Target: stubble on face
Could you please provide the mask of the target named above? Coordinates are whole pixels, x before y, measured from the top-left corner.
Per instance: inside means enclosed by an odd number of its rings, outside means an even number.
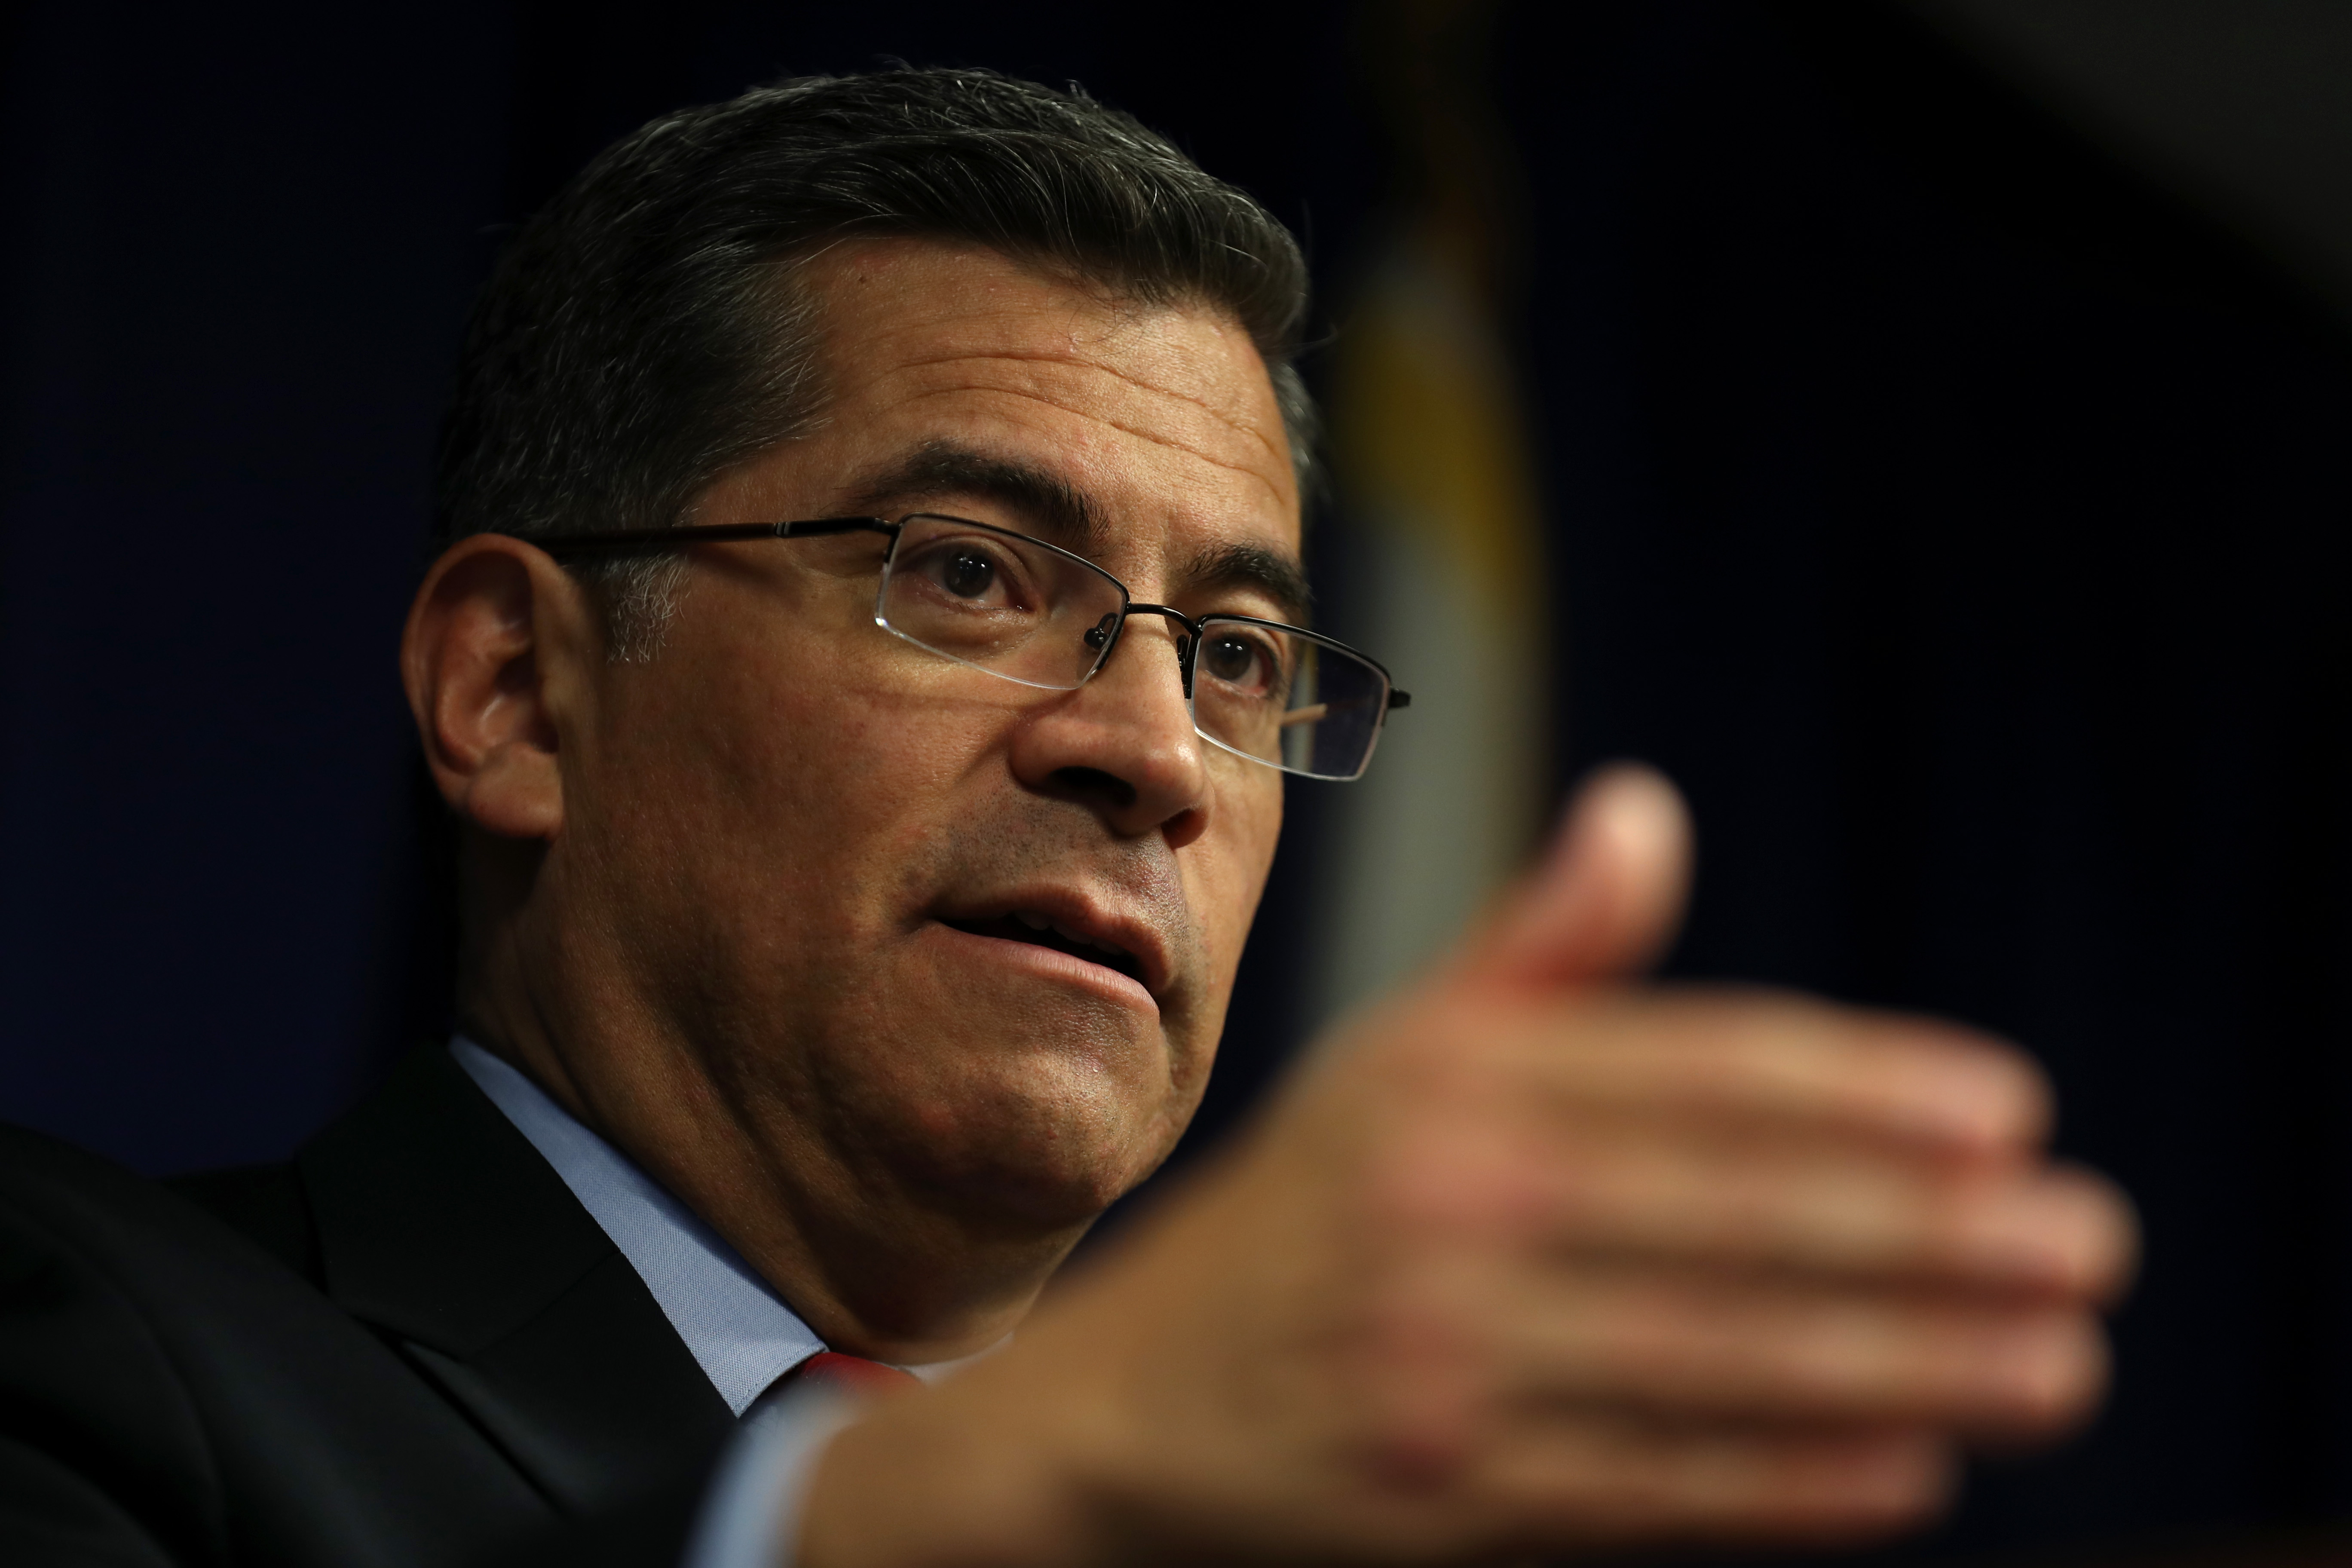
[[[565,837],[549,868],[582,912],[549,955],[574,977],[564,1026],[594,1119],[754,1259],[870,1244],[877,1226],[930,1232],[934,1249],[997,1232],[1073,1239],[1087,1220],[1164,1159],[1197,1105],[1280,822],[1280,778],[1192,737],[1164,632],[1138,623],[1097,682],[1075,694],[1027,690],[910,648],[873,626],[872,586],[853,542],[701,546],[660,655],[600,671],[599,723],[567,759]],[[1189,566],[1238,542],[1296,558],[1297,499],[1263,363],[1233,323],[1193,309],[1139,310],[990,254],[909,241],[865,241],[820,258],[805,279],[825,298],[832,398],[819,428],[722,479],[697,508],[704,523],[824,516],[885,506],[944,510],[1034,532],[1039,521],[996,494],[873,495],[874,478],[940,447],[987,453],[1053,476],[1089,501],[1102,523],[1101,563],[1145,599],[1281,617],[1275,604],[1188,584]],[[1155,994],[1079,980],[941,923],[1038,891],[1110,913],[1155,947]]]

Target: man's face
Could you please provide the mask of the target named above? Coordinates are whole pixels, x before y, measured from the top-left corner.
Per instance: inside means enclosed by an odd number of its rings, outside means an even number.
[[[546,867],[573,912],[556,939],[583,1015],[558,1027],[585,1055],[580,1092],[640,1150],[725,1126],[747,1142],[805,1226],[837,1225],[879,1203],[1029,1226],[1087,1218],[1160,1161],[1197,1105],[1281,822],[1281,776],[1198,740],[1185,710],[1171,625],[1138,616],[1101,673],[1074,692],[1026,689],[913,647],[874,625],[881,537],[699,545],[656,657],[594,671],[593,718],[563,751],[563,826]],[[940,511],[1049,538],[1121,577],[1139,601],[1297,620],[1279,579],[1298,559],[1298,507],[1289,453],[1265,370],[1244,331],[1204,310],[1122,306],[983,250],[884,239],[835,247],[804,274],[825,307],[827,395],[821,426],[726,477],[697,506],[703,524]],[[708,1093],[698,1133],[636,1099]]]

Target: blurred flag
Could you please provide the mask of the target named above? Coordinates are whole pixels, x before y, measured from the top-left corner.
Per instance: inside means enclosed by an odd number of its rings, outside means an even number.
[[[1549,702],[1554,650],[1542,528],[1518,388],[1500,321],[1511,276],[1508,147],[1480,96],[1492,6],[1427,0],[1372,7],[1365,58],[1399,141],[1403,189],[1396,216],[1342,320],[1328,386],[1333,483],[1348,537],[1338,552],[1343,633],[1383,659],[1414,702],[1392,719],[1367,778],[1335,795],[1310,998],[1318,1020],[1386,989],[1444,948],[1524,860],[1546,815],[1552,755]]]

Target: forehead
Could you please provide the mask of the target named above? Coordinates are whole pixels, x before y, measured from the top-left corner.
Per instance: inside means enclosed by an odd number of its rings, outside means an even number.
[[[803,453],[852,484],[905,469],[909,452],[945,443],[1052,473],[1100,515],[1108,539],[1242,537],[1296,554],[1299,502],[1287,439],[1265,365],[1242,327],[1206,307],[1137,305],[990,251],[918,240],[874,238],[839,245],[805,264],[802,280],[821,302],[828,414]]]

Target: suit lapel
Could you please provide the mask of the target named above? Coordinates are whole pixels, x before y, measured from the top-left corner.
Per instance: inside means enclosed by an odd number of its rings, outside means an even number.
[[[428,1047],[407,1058],[379,1091],[308,1145],[296,1162],[316,1220],[327,1292],[345,1310],[384,1333],[560,1507],[574,1512],[677,1489],[707,1467],[734,1426],[730,1414],[632,1268],[537,1152],[440,1047]]]

